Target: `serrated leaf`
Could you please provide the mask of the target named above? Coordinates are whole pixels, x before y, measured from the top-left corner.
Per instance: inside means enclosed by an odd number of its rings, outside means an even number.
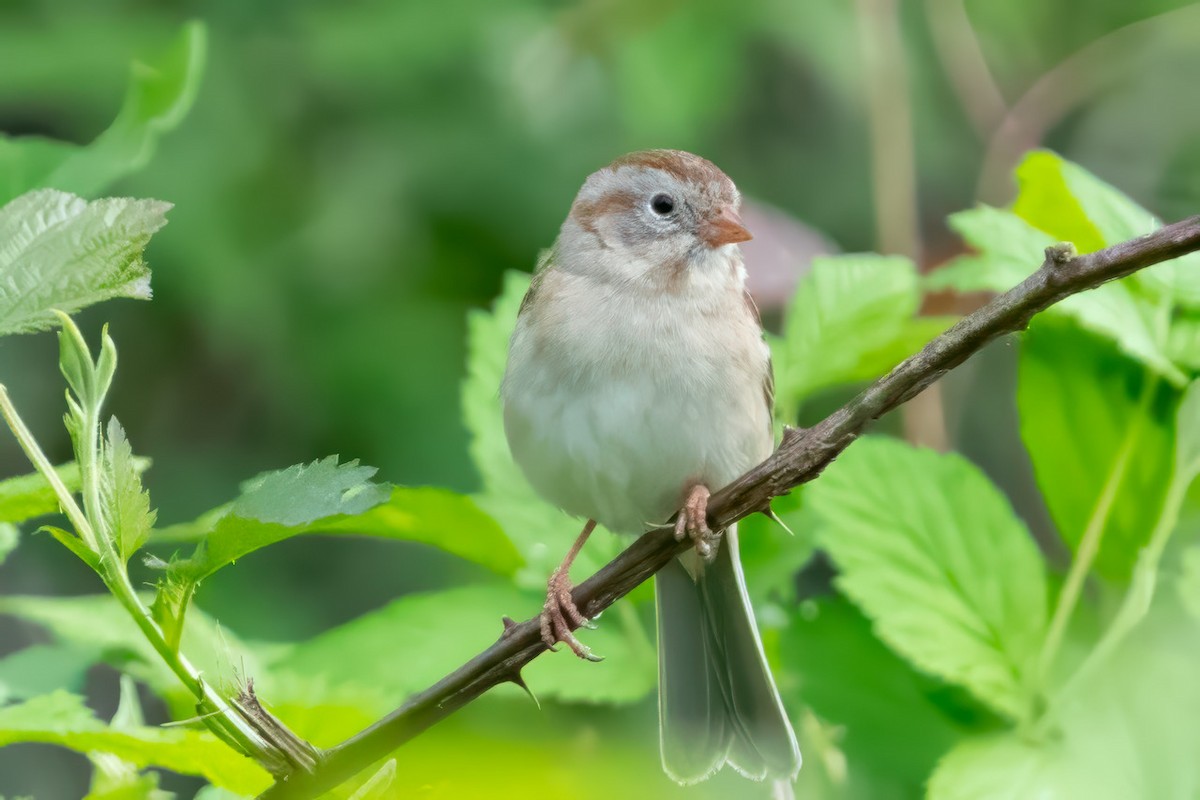
[[[957,718],[937,704],[949,693],[945,684],[916,671],[873,635],[869,621],[845,599],[830,596],[792,607],[788,626],[781,635],[779,652],[783,670],[781,690],[841,730],[838,744],[846,756],[851,776],[865,772],[892,777],[909,786],[920,786],[944,752],[972,731],[959,714]]]
[[[1022,440],[1030,455],[1038,485],[1063,540],[1075,550],[1101,502],[1110,502],[1095,569],[1109,579],[1126,580],[1156,521],[1171,473],[1173,394],[1167,386],[1146,386],[1153,379],[1141,366],[1120,354],[1110,342],[1082,331],[1066,320],[1036,319],[1022,339],[1019,359],[1017,402]]]
[[[262,547],[300,534],[361,535],[426,543],[475,562],[504,575],[513,573],[520,558],[493,520],[483,513],[470,498],[442,489],[427,487],[391,487],[369,481],[375,468],[357,466],[355,461],[337,467],[335,457],[303,468],[295,467],[268,477],[264,483],[248,482],[245,494],[233,503],[204,515],[194,523],[170,527],[155,534],[157,543],[200,539],[200,544],[192,558],[171,564],[171,573],[195,581]]]
[[[210,733],[198,731],[141,726],[117,730],[96,719],[81,697],[61,690],[31,699],[21,704],[0,709],[0,746],[22,742],[36,742],[60,745],[84,753],[98,751],[110,754],[141,767],[156,766],[184,774],[201,776],[213,783],[230,789],[249,793],[264,790],[271,782],[271,777],[251,760],[237,753]]]
[[[947,224],[978,254],[960,257],[932,272],[924,281],[930,290],[954,289],[961,292],[991,291],[1004,292],[1020,283],[1040,266],[1044,259],[1044,249],[1056,243],[1056,239],[1010,211],[987,206],[981,206],[951,214]]]
[[[491,312],[475,311],[468,316],[468,353],[467,376],[462,388],[463,419],[471,436],[470,454],[484,486],[475,497],[476,502],[498,522],[525,562],[525,568],[516,575],[521,586],[532,589],[544,586],[548,576],[559,563],[582,526],[582,522],[574,520],[539,497],[513,461],[505,438],[499,390],[506,363],[508,343],[515,325],[520,305],[530,282],[528,274],[512,272],[505,275],[504,287]],[[600,534],[592,537],[575,562],[578,574],[592,574],[621,550],[621,539]]]
[[[311,680],[331,688],[360,685],[373,687],[386,707],[393,707],[407,696],[437,681],[495,641],[502,632],[501,615],[522,619],[540,611],[545,596],[498,583],[407,596],[297,645],[271,664],[271,674],[285,687],[291,676],[304,676],[303,692],[312,692]],[[619,616],[609,611],[596,630],[579,632],[581,639],[607,660],[589,667],[585,681],[579,670],[582,662],[565,652],[537,659],[525,669],[524,678],[537,697],[594,702],[631,702],[645,697],[656,686],[657,671],[653,645],[646,641],[640,650],[634,636],[628,635]],[[274,696],[287,703],[289,696],[277,688]]]
[[[1155,230],[1160,223],[1132,200],[1085,170],[1047,151],[1034,151],[1017,169],[1020,191],[1011,211],[983,207],[952,215],[949,222],[978,253],[958,259],[928,278],[930,288],[956,288],[962,291],[1006,291],[1040,267],[1046,247],[1058,241],[1071,241],[1082,254]],[[1068,314],[1089,330],[1118,342],[1120,348],[1180,387],[1187,379],[1172,355],[1179,345],[1171,346],[1167,312],[1172,301],[1191,302],[1200,298],[1200,259],[1168,261],[1127,278],[1069,297],[1049,311],[1049,315]]]
[[[186,24],[174,43],[160,58],[148,63],[136,61],[132,64],[130,81],[122,108],[111,126],[89,145],[83,146],[36,137],[9,137],[0,135],[0,204],[36,188],[53,188],[88,196],[94,195],[116,180],[144,166],[150,159],[160,136],[178,126],[193,104],[203,70],[207,36],[203,23],[194,21]]]
[[[144,544],[155,521],[156,512],[151,509],[149,494],[144,490],[135,465],[131,447],[116,417],[112,417],[107,427],[107,447],[103,449],[104,463],[102,468],[101,491],[102,512],[110,535],[114,537],[120,559],[125,563]]]
[[[816,258],[811,271],[800,283],[789,309],[782,338],[772,340],[777,402],[782,408],[794,407],[815,392],[834,385],[867,380],[882,374],[916,351],[950,323],[948,319],[922,320],[915,318],[922,299],[916,267],[910,260],[901,257],[862,254]]]
[[[360,466],[356,459],[339,465],[336,455],[307,464],[302,464],[262,474],[242,484],[242,493],[234,503],[230,513],[238,517],[287,526],[300,526],[322,518],[343,514],[357,514],[384,502],[388,497],[387,488],[370,480],[377,471],[374,467]]]
[[[1081,253],[1087,253],[1150,233],[1162,226],[1161,220],[1123,193],[1082,167],[1048,151],[1032,151],[1017,169],[1017,176],[1021,189],[1013,209],[1016,214],[1058,239],[1073,242]],[[1200,303],[1200,256],[1193,254],[1140,270],[1128,279],[1128,284],[1142,286],[1160,300],[1175,301],[1194,308]]]
[[[1025,689],[1045,629],[1046,595],[1044,565],[1030,535],[1002,495],[976,467],[957,455],[941,455],[880,437],[866,437],[847,450],[807,491],[806,498],[823,521],[818,540],[841,568],[838,586],[872,619],[878,636],[918,667],[963,686],[1000,713],[1020,720],[1029,717],[1031,700]]]
[[[54,324],[53,308],[69,313],[113,297],[150,298],[149,271],[141,256],[152,235],[166,223],[165,214],[171,205],[160,201],[111,198],[90,202],[57,190],[44,189],[24,194],[0,208],[0,335],[44,330]]]

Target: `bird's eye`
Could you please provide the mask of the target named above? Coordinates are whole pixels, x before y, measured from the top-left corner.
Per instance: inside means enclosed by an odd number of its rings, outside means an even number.
[[[657,214],[661,216],[665,216],[671,213],[675,208],[675,200],[669,195],[660,193],[656,195],[651,199],[650,204],[651,209]]]

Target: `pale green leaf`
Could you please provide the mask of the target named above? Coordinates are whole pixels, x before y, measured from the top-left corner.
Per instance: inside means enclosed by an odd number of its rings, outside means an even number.
[[[110,127],[89,145],[83,146],[36,137],[9,137],[0,135],[0,204],[35,188],[53,188],[92,197],[117,179],[143,167],[150,160],[160,136],[178,126],[193,104],[203,70],[207,37],[204,24],[192,21],[184,26],[178,38],[162,56],[150,63],[136,61],[132,64],[130,81],[122,108]]]
[[[1174,582],[1176,596],[1181,606],[1191,615],[1194,620],[1200,621],[1200,545],[1192,545],[1183,550],[1180,559],[1180,571]]]
[[[949,215],[948,224],[978,254],[961,257],[934,271],[925,280],[929,290],[954,289],[961,292],[989,291],[1001,293],[1020,283],[1043,263],[1045,248],[1058,242],[1055,238],[1040,230],[1012,212],[987,206],[981,206]]]
[[[104,464],[102,468],[101,492],[102,512],[109,531],[115,540],[120,558],[125,562],[144,544],[154,523],[156,512],[151,509],[149,494],[144,490],[136,468],[131,447],[116,417],[112,417],[107,427],[107,445],[104,450]]]
[[[407,596],[297,645],[271,664],[273,687],[272,698],[285,703],[295,699],[287,689],[290,684],[311,698],[313,681],[333,691],[346,686],[370,686],[385,708],[395,706],[410,694],[430,686],[496,640],[503,631],[501,616],[523,619],[539,612],[545,596],[502,584],[489,584]],[[620,614],[610,609],[595,631],[580,631],[581,639],[607,660],[598,664],[585,664],[566,651],[537,659],[524,670],[528,686],[538,697],[597,702],[632,702],[653,691],[657,676],[653,645],[647,641],[639,648],[637,635],[630,635]]]
[[[160,201],[112,198],[89,202],[70,194],[47,189],[24,194],[0,208],[0,334],[37,331],[50,327],[55,322],[52,309],[71,312],[113,297],[150,298],[149,271],[141,256],[153,233],[165,225],[165,214],[171,205]]]
[[[517,573],[517,581],[526,588],[544,587],[546,579],[562,559],[583,524],[556,509],[537,495],[511,457],[505,437],[499,391],[506,361],[508,344],[521,303],[530,281],[528,274],[511,272],[506,275],[503,291],[490,312],[473,311],[468,318],[468,374],[461,391],[464,420],[471,436],[470,451],[474,464],[482,479],[483,488],[475,497],[478,504],[498,522],[525,562],[525,568]],[[592,574],[621,550],[621,539],[601,534],[592,537],[575,562],[579,574]]]
[[[817,391],[830,386],[871,379],[889,370],[947,326],[948,320],[916,320],[922,296],[916,266],[909,260],[901,257],[861,254],[815,258],[811,273],[802,280],[789,307],[783,336],[772,341],[777,401],[782,408],[794,407]]]
[[[86,672],[97,660],[99,653],[95,648],[70,644],[35,644],[0,658],[0,703],[17,699],[25,699],[50,692],[60,688],[78,691],[82,689]]]
[[[1200,381],[1193,381],[1186,389],[1180,402],[1176,415],[1175,460],[1176,480],[1182,480],[1186,484],[1191,482],[1200,472]]]
[[[247,484],[248,495],[203,516],[195,522],[166,528],[153,534],[155,543],[201,540],[193,558],[172,564],[172,575],[196,581],[257,549],[301,534],[358,535],[425,543],[474,562],[505,576],[515,572],[521,559],[497,525],[468,497],[435,487],[389,487],[369,481],[375,469],[355,466],[353,462],[335,468],[333,458],[309,466],[284,471],[281,486],[273,479],[263,486]],[[286,498],[294,496],[297,502],[289,504]]]
[[[872,618],[878,636],[920,668],[964,686],[1002,714],[1025,719],[1032,710],[1025,686],[1042,638],[1047,613],[1044,565],[1030,534],[1004,498],[979,470],[958,455],[941,455],[885,438],[867,437],[848,449],[806,492],[806,499],[823,521],[818,540],[842,570],[837,585]]]
[[[125,609],[110,595],[68,597],[38,596],[0,596],[0,614],[6,614],[42,625],[58,643],[96,652],[103,661],[120,667],[167,699],[181,702],[181,706],[194,706],[194,701],[143,635]],[[236,685],[240,676],[258,677],[265,674],[260,648],[253,648],[241,642],[234,633],[219,626],[197,607],[188,611],[188,622],[182,638],[182,648],[210,685],[227,688]],[[143,595],[143,602],[149,604],[151,598]]]
[[[1154,230],[1159,222],[1128,198],[1081,168],[1051,153],[1040,151],[1031,153],[1016,171],[1021,189],[1012,211],[983,207],[951,215],[950,224],[977,253],[957,259],[928,278],[929,288],[955,288],[961,291],[1006,291],[1035,271],[1044,261],[1044,248],[1059,241],[1071,241],[1082,254]],[[1129,279],[1110,283],[1065,299],[1048,313],[1070,315],[1089,330],[1116,341],[1123,350],[1179,386],[1187,379],[1172,356],[1180,344],[1171,345],[1167,312],[1171,299],[1185,300],[1190,280],[1195,282],[1193,294],[1200,298],[1200,261],[1194,270],[1176,260],[1144,271]],[[1166,273],[1175,288],[1147,294],[1142,288]],[[1176,281],[1176,272],[1191,278]]]
[[[1106,665],[1077,687],[1070,696],[1059,698],[1053,725],[1026,735],[1009,733],[963,742],[943,759],[929,781],[929,800],[1128,800],[1133,797],[1158,800],[1192,800],[1200,783],[1200,764],[1193,756],[1200,744],[1200,690],[1195,679],[1195,664],[1200,655],[1197,627],[1160,606]]]
[[[377,469],[358,465],[357,460],[339,464],[336,455],[314,462],[260,475],[244,483],[239,498],[216,514],[204,519],[214,524],[190,559],[171,564],[174,572],[197,582],[251,552],[300,533],[305,527],[325,518],[362,513],[388,500],[388,487],[370,481]]]
[[[141,768],[154,766],[189,775],[198,775],[213,783],[236,791],[255,792],[265,789],[271,782],[269,775],[249,759],[237,753],[210,733],[183,729],[140,726],[117,730],[97,719],[79,696],[62,690],[28,700],[21,704],[0,709],[0,746],[24,742],[36,742],[59,745],[84,753],[97,751],[111,754]]]
[[[46,480],[40,473],[35,472],[25,475],[17,476],[0,481],[0,521],[16,523],[35,517],[58,512],[59,508],[57,496]],[[56,473],[71,492],[79,491],[80,477],[78,467],[73,461],[55,468]],[[149,461],[138,459],[139,471],[143,471],[148,467]]]
[[[9,555],[17,546],[19,542],[19,531],[16,526],[8,522],[0,522],[0,565],[2,565]]]
[[[1022,439],[1029,453],[1038,485],[1063,540],[1073,549],[1077,547],[1110,483],[1114,482],[1095,569],[1105,577],[1125,580],[1154,525],[1171,475],[1173,393],[1165,386],[1146,385],[1155,378],[1103,339],[1090,335],[1064,320],[1036,319],[1021,341],[1017,399]]]
[[[1073,242],[1080,253],[1087,253],[1153,232],[1162,225],[1160,220],[1125,194],[1080,166],[1047,151],[1035,151],[1028,154],[1017,170],[1020,192],[1013,209],[1016,214],[1058,239]],[[1194,254],[1139,270],[1127,280],[1130,284],[1143,286],[1159,298],[1195,307],[1200,303],[1200,256]]]

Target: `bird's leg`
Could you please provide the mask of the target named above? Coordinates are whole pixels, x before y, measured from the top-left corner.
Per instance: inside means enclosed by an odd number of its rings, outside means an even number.
[[[705,561],[711,561],[715,556],[721,533],[712,531],[707,524],[707,505],[710,495],[709,489],[701,484],[696,484],[689,491],[675,522],[674,531],[676,539],[682,541],[687,537],[693,541],[697,552]]]
[[[571,583],[569,577],[569,568],[596,526],[595,520],[589,520],[562,562],[551,575],[548,582],[546,601],[540,619],[541,637],[549,649],[554,650],[557,642],[564,642],[578,657],[591,661],[601,661],[600,657],[594,655],[573,634],[574,629],[587,625],[588,621],[577,608],[571,596]]]

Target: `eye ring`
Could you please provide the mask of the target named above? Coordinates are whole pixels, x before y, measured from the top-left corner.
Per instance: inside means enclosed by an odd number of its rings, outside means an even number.
[[[649,204],[652,211],[660,216],[666,216],[670,214],[674,211],[676,206],[675,201],[670,195],[663,193],[659,193],[652,197]]]

